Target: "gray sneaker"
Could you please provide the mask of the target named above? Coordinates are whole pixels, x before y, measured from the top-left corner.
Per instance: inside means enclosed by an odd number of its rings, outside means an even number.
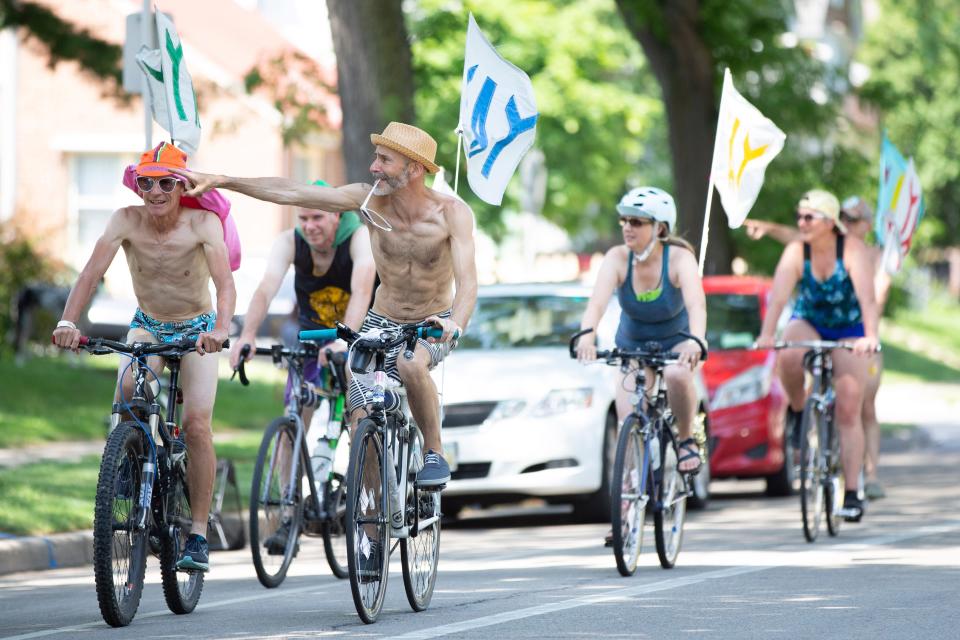
[[[451,478],[449,466],[443,456],[430,448],[424,456],[424,464],[422,469],[418,473],[416,477],[416,484],[421,487],[432,487],[444,485],[449,482]]]

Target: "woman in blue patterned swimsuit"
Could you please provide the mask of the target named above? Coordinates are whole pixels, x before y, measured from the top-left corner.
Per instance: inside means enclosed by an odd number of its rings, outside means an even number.
[[[861,423],[861,409],[869,359],[878,344],[872,261],[864,243],[857,238],[845,235],[846,229],[840,219],[840,206],[836,197],[826,191],[814,190],[805,194],[798,204],[797,216],[800,238],[787,244],[776,269],[770,302],[756,347],[769,349],[773,344],[777,321],[795,286],[799,283],[799,293],[793,314],[783,333],[784,341],[828,340],[853,342],[854,353],[838,349],[833,352],[836,417],[841,439],[841,452],[845,481],[844,511],[849,520],[858,521],[863,511],[863,505],[857,496],[857,485],[864,458],[864,438]],[[799,437],[799,424],[805,396],[802,350],[784,350],[778,359],[778,373],[789,399],[787,427]]]

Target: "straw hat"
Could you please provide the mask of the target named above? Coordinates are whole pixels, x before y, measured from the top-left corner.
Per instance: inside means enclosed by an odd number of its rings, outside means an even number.
[[[381,145],[389,148],[423,165],[428,173],[433,174],[439,170],[439,166],[434,163],[436,155],[437,143],[431,136],[424,131],[416,127],[398,122],[390,122],[381,134],[370,134],[371,142],[375,145]]]
[[[821,213],[829,219],[833,221],[839,232],[843,234],[847,233],[846,227],[840,219],[840,204],[837,198],[832,193],[822,190],[812,190],[805,193],[798,203],[798,208],[802,208],[807,209]]]

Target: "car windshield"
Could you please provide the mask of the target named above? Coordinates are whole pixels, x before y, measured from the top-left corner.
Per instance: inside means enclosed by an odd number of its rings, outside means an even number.
[[[750,348],[759,334],[761,327],[759,299],[757,295],[729,294],[714,293],[706,295],[708,323],[706,337],[711,349],[743,349]]]
[[[532,295],[528,296],[483,296],[478,298],[475,312],[470,322],[469,331],[460,339],[458,349],[500,349],[534,347],[566,347],[570,336],[579,329],[580,322],[588,301],[587,297],[574,297],[547,295]]]

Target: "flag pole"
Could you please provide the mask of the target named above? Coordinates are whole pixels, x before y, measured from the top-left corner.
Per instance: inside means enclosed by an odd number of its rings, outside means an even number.
[[[166,92],[166,85],[167,79],[164,75],[164,89],[166,100],[167,112],[169,124],[169,131],[171,144],[175,144],[174,131],[174,123],[173,114],[171,110],[173,108],[170,103],[169,96]],[[159,18],[155,20],[156,25],[158,46],[161,51],[161,69],[163,69],[163,52],[165,45],[161,23]],[[154,0],[154,11],[159,16],[161,9],[158,2]],[[173,77],[169,81],[174,82]]]
[[[456,194],[458,191],[458,185],[460,166],[463,131],[462,127],[458,126],[456,130],[456,133],[458,137],[458,141],[456,157],[454,184],[453,189]]]
[[[144,127],[145,145],[144,149],[150,149],[153,147],[152,142],[152,130],[153,124],[151,100],[149,89],[147,85],[148,80],[143,76],[142,81],[142,96],[144,104]],[[151,41],[151,26],[150,22],[153,16],[151,4],[151,0],[143,0],[141,19],[140,26],[142,46],[150,47]]]
[[[723,106],[726,88],[730,74],[729,68],[725,68],[724,75],[724,80],[720,104],[718,112],[718,121],[715,133],[715,140],[711,157],[711,168],[708,181],[708,193],[706,203],[700,248],[699,263],[699,276],[703,276],[709,233],[709,224],[713,198],[714,184],[713,163],[716,155],[719,127],[719,119],[723,112]]]

